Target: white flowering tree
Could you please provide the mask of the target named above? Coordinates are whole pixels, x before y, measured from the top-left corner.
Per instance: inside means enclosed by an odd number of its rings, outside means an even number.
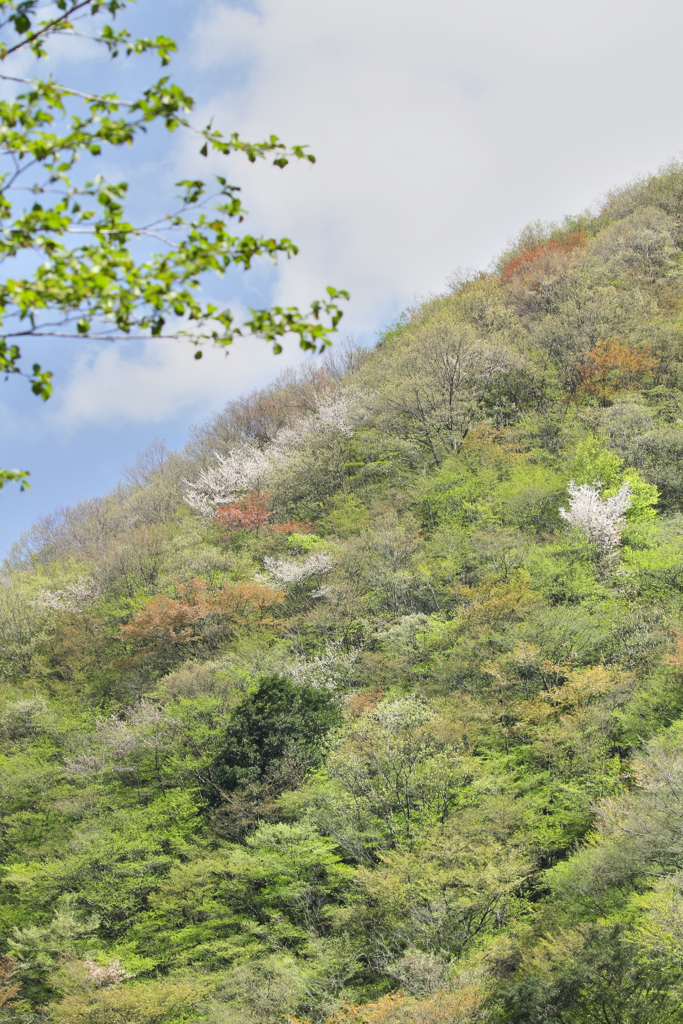
[[[572,526],[578,529],[589,542],[595,544],[602,553],[609,553],[620,544],[622,534],[626,524],[625,514],[632,504],[632,490],[628,481],[624,483],[616,494],[609,497],[600,497],[601,485],[599,480],[591,484],[576,485],[572,479],[568,486],[570,500],[568,510],[564,508],[559,509],[560,516]]]
[[[330,572],[334,564],[333,556],[324,552],[314,552],[306,559],[302,561],[296,561],[292,559],[279,559],[269,556],[264,559],[265,572],[257,577],[258,581],[286,591],[313,580],[319,581],[322,577]]]
[[[216,516],[218,507],[231,504],[239,495],[250,489],[260,489],[261,481],[270,466],[269,449],[262,450],[252,443],[235,447],[226,458],[215,452],[216,464],[201,472],[197,480],[191,483],[186,481],[187,489],[184,497],[187,504],[203,519],[210,520]]]
[[[136,977],[136,975],[125,970],[118,957],[105,963],[94,961],[85,961],[84,965],[87,970],[89,979],[98,988],[119,984],[126,980]]]
[[[280,430],[272,440],[261,448],[251,442],[237,446],[225,457],[216,453],[216,463],[202,472],[194,482],[186,482],[185,502],[202,518],[209,520],[215,518],[218,507],[228,505],[248,490],[262,488],[269,472],[286,462],[291,453],[302,450],[311,436],[318,432],[335,431],[346,437],[353,436],[350,424],[350,397],[330,392],[321,402],[317,411]]]
[[[311,659],[299,658],[289,668],[287,673],[293,681],[301,685],[306,685],[318,689],[324,689],[334,692],[348,686],[351,679],[354,666],[359,656],[359,651],[343,652],[341,642],[332,641],[327,644],[324,652],[316,655]]]
[[[113,715],[98,720],[96,728],[90,736],[88,749],[71,758],[64,759],[65,773],[73,777],[87,778],[115,773],[131,773],[137,776],[138,784],[142,775],[148,782],[151,775],[155,789],[161,783],[155,777],[154,768],[144,767],[146,761],[154,766],[164,763],[177,744],[177,738],[174,734],[174,721],[167,711],[153,702],[142,700],[138,705],[128,711],[123,719]]]
[[[81,578],[76,582],[68,585],[62,589],[54,591],[50,591],[43,589],[39,590],[36,602],[36,606],[56,611],[64,611],[77,612],[81,611],[100,596],[100,587],[97,581],[91,578]]]

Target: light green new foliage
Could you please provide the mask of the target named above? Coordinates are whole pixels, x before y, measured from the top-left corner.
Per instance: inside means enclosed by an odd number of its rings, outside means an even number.
[[[65,996],[56,1006],[55,1018],[62,1024],[176,1024],[195,1018],[207,993],[201,980],[176,981],[160,980],[98,986],[93,983],[86,968],[82,964],[66,962],[55,978]]]
[[[591,484],[599,481],[603,488],[601,496],[605,498],[615,495],[625,482],[631,487],[631,503],[625,515],[626,520],[631,523],[654,519],[656,515],[656,507],[660,496],[656,486],[647,482],[636,468],[623,468],[623,459],[608,447],[608,439],[604,434],[588,436],[578,444],[575,457],[571,468],[573,478],[577,484]]]
[[[576,484],[591,484],[599,480],[603,487],[612,487],[620,477],[620,471],[623,461],[618,455],[607,447],[607,438],[603,435],[589,435],[578,443],[571,468],[572,476]]]
[[[658,504],[660,495],[656,486],[646,482],[638,471],[634,469],[627,469],[622,472],[621,477],[622,484],[627,482],[631,489],[631,503],[625,515],[627,522],[632,523],[654,520],[657,514],[655,506]],[[610,497],[618,488],[613,487],[603,492],[603,497]]]
[[[232,878],[236,903],[252,910],[260,918],[272,921],[278,931],[277,919],[283,913],[304,936],[309,928],[324,928],[327,905],[333,901],[336,894],[345,889],[355,872],[350,866],[343,864],[330,839],[323,837],[307,822],[293,824],[279,823],[271,825],[263,824],[247,839],[245,847],[234,848],[227,859],[226,870]]]
[[[298,549],[302,552],[306,553],[318,550],[329,550],[333,545],[323,540],[314,534],[304,534],[294,533],[289,536],[287,543],[288,547]]]
[[[62,861],[15,863],[9,867],[7,880],[21,892],[21,902],[36,907],[46,908],[63,893],[77,884],[84,905],[96,909],[104,931],[112,938],[135,922],[145,906],[148,895],[156,889],[176,858],[188,851],[199,824],[193,800],[189,794],[176,793],[163,796],[150,805],[129,806],[90,818],[72,833],[69,855]]]
[[[320,835],[309,822],[261,824],[241,846],[225,844],[209,852],[197,846],[185,863],[176,863],[149,897],[149,912],[141,917],[128,942],[127,949],[153,958],[157,964],[167,968],[193,964],[210,970],[263,955],[272,945],[305,952],[310,941],[322,941],[330,930],[334,907],[354,879],[354,869],[342,862],[330,839]]]
[[[54,916],[47,926],[32,926],[14,929],[10,953],[14,955],[20,955],[26,962],[26,968],[33,976],[38,976],[53,969],[59,962],[61,958],[80,954],[84,957],[97,955],[100,943],[94,935],[100,924],[100,919],[95,914],[87,917],[78,912],[77,901],[74,894],[66,893],[58,900]]]
[[[0,579],[0,674],[10,677],[25,674],[30,674],[36,669],[36,656],[41,644],[45,643],[50,631],[48,616],[45,608],[38,603],[38,593],[34,580],[29,575],[17,575],[9,579]]]
[[[362,843],[380,848],[405,847],[411,849],[419,837],[448,819],[453,810],[460,789],[470,775],[472,765],[466,765],[456,751],[440,737],[431,708],[413,696],[386,702],[334,738],[326,772],[333,785],[326,787],[324,779],[317,793],[314,786],[311,795],[316,820],[334,819],[338,822],[337,835],[343,847],[351,851]]]

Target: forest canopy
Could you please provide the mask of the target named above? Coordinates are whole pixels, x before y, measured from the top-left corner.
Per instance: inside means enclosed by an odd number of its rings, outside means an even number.
[[[53,1020],[59,1024],[285,1024],[659,1024],[683,1015],[683,167],[676,163],[611,193],[597,212],[524,229],[494,267],[408,309],[369,352],[350,343],[238,400],[193,433],[183,451],[147,448],[113,491],[41,519],[11,548],[0,579],[1,1017],[17,1024]]]

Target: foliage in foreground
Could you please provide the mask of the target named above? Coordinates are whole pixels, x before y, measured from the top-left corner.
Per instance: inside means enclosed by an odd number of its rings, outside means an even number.
[[[349,294],[329,286],[324,300],[314,300],[309,310],[278,306],[250,310],[250,317],[240,325],[229,308],[202,301],[198,293],[206,274],[225,274],[232,265],[249,269],[258,257],[296,256],[298,249],[290,239],[236,234],[232,224],[241,224],[246,214],[237,188],[220,174],[213,181],[183,179],[175,184],[176,194],[145,223],[132,223],[126,212],[128,182],[109,181],[95,172],[98,158],[111,147],[129,146],[149,130],[184,131],[196,139],[201,156],[241,154],[252,162],[266,158],[282,169],[293,159],[316,162],[302,145],[287,146],[275,135],[256,143],[191,123],[194,100],[165,74],[131,101],[112,92],[84,93],[77,83],[61,84],[50,78],[24,79],[26,58],[47,59],[51,45],[69,38],[89,39],[106,57],[126,59],[152,52],[166,68],[177,48],[169,37],[136,38],[117,21],[131,0],[0,0],[0,78],[14,95],[0,103],[0,258],[19,266],[0,282],[0,373],[26,376],[34,394],[46,400],[51,396],[53,374],[36,363],[24,370],[21,346],[38,337],[115,339],[182,336],[197,346],[206,341],[229,347],[236,335],[254,335],[273,343],[274,352],[282,352],[281,337],[292,333],[305,351],[325,348],[343,313],[335,301]],[[14,480],[26,489],[27,471],[0,469],[0,487]],[[162,242],[162,252],[149,251]],[[94,169],[82,172],[83,162]]]

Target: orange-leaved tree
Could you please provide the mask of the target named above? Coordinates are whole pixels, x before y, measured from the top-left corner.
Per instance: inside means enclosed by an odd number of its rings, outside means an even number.
[[[130,622],[121,626],[117,639],[144,642],[144,647],[177,651],[184,648],[188,644],[200,639],[195,630],[195,624],[209,615],[210,611],[206,596],[208,586],[204,580],[192,579],[185,584],[175,583],[176,598],[161,594],[149,600],[142,609],[134,614]]]
[[[15,978],[18,968],[17,961],[8,955],[0,957],[0,1010],[17,1012],[24,1001],[16,998],[19,994],[22,985]]]
[[[211,592],[206,581],[196,578],[184,584],[174,583],[177,597],[158,595],[149,600],[141,610],[135,613],[129,622],[121,626],[117,639],[130,641],[144,653],[161,652],[180,654],[190,645],[202,639],[202,622],[211,619],[216,620],[224,626],[233,627],[256,621],[264,625],[274,625],[276,621],[266,616],[269,609],[283,601],[286,595],[283,591],[249,580],[233,584],[227,583],[217,592]]]
[[[309,520],[298,521],[293,520],[285,523],[270,524],[268,528],[270,532],[276,533],[289,534],[295,533],[300,534],[306,534],[315,532],[315,531]]]
[[[610,397],[623,390],[632,391],[640,390],[644,384],[651,380],[659,362],[652,354],[649,346],[628,347],[613,337],[602,341],[586,354],[585,361],[577,367],[579,379],[576,395],[588,398],[596,398],[601,403],[608,401]]]
[[[683,669],[683,632],[675,632],[676,642],[676,651],[673,653],[666,656],[664,660],[669,665],[677,669]]]
[[[269,616],[270,609],[285,600],[286,595],[284,591],[246,579],[233,585],[226,585],[210,599],[209,604],[212,612],[224,621],[237,625],[244,625],[251,622],[259,622],[264,625],[273,625],[277,622]]]

